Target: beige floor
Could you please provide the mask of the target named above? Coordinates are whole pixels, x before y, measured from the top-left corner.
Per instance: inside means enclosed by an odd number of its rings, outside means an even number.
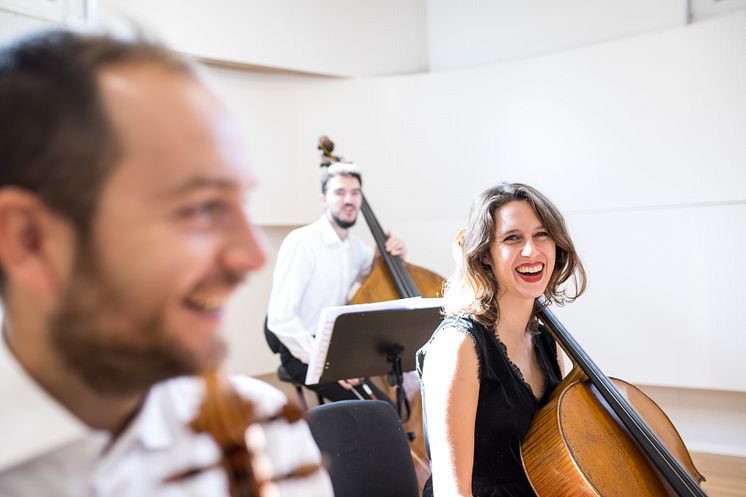
[[[702,474],[704,474],[707,480],[703,485],[704,490],[708,493],[709,497],[746,497],[746,458],[700,453],[693,453],[692,456],[696,466]]]
[[[746,458],[726,456],[722,455],[701,453],[692,453],[692,457],[698,469],[708,480],[702,485],[709,497],[746,497]],[[297,398],[295,390],[290,385],[279,382],[275,375],[265,375],[258,378],[274,385],[280,389],[290,398],[295,400]],[[313,406],[315,396],[306,391],[306,399]]]

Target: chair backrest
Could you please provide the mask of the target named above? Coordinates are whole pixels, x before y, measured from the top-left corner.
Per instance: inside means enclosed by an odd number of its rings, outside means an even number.
[[[389,403],[375,400],[351,400],[331,403],[312,408],[305,414],[313,436],[329,464],[329,471],[336,497],[419,497],[418,486],[407,437],[403,426],[395,410]]]
[[[264,331],[265,339],[271,351],[276,354],[280,352],[280,345],[281,343],[277,336],[268,328],[268,317],[265,317],[264,324]]]

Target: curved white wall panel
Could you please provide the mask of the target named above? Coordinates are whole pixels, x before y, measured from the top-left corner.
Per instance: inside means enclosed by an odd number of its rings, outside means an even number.
[[[565,50],[572,48],[672,27],[686,22],[686,0],[563,0],[482,1],[456,2],[449,0],[427,0],[429,62],[434,71],[483,65]]]
[[[427,69],[427,42],[424,0],[375,0],[302,0],[100,0],[103,21],[108,22],[113,18],[129,17],[162,38],[174,49],[204,58],[265,67],[339,76],[359,76],[419,72]]]
[[[449,239],[464,218],[472,198],[484,188],[500,180],[525,181],[548,193],[569,216],[592,276],[588,295],[561,313],[609,372],[645,384],[746,391],[746,380],[741,359],[746,354],[744,321],[731,316],[743,298],[741,282],[746,280],[746,231],[746,146],[746,11],[667,31],[526,60],[466,71],[346,81],[257,75],[246,78],[229,71],[211,71],[248,130],[261,183],[252,203],[256,219],[263,224],[302,224],[318,217],[318,154],[314,147],[319,134],[328,133],[337,140],[339,153],[357,161],[364,170],[366,192],[381,220],[411,244],[411,259],[446,275],[451,270]],[[621,317],[609,323],[602,322],[611,310],[621,310]],[[594,338],[607,334],[599,345]]]

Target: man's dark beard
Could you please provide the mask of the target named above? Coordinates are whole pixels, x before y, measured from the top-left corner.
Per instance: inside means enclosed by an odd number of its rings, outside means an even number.
[[[343,229],[348,229],[355,225],[357,219],[357,215],[352,221],[346,221],[341,219],[336,215],[332,213],[331,216],[334,222],[338,226]]]
[[[95,256],[91,256],[89,250],[85,258],[81,255],[59,309],[50,322],[52,342],[68,365],[92,390],[104,395],[117,395],[143,392],[159,381],[178,376],[198,373],[200,369],[197,359],[176,340],[169,338],[166,334],[161,316],[155,313],[134,319],[135,313],[126,314],[126,292],[120,291],[107,284],[105,275],[96,267]],[[226,345],[222,344],[221,358]]]

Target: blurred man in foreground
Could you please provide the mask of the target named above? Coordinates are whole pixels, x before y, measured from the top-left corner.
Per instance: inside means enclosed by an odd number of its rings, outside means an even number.
[[[266,254],[244,210],[244,196],[253,183],[235,123],[187,62],[156,45],[55,32],[24,40],[0,52],[0,260],[0,289],[4,307],[3,342],[0,348],[0,434],[0,495],[80,496],[227,495],[226,475],[216,469],[176,483],[163,482],[170,475],[213,464],[220,456],[217,445],[206,436],[194,434],[188,426],[202,401],[203,385],[194,375],[216,369],[227,349],[219,331],[226,301],[247,274],[263,265]],[[268,427],[266,454],[273,474],[282,474],[301,464],[318,461],[318,452],[304,423]],[[275,389],[250,378],[235,378],[234,386],[264,414],[278,409],[286,400]],[[327,473],[320,471],[310,478],[278,484],[281,496],[330,495]]]

